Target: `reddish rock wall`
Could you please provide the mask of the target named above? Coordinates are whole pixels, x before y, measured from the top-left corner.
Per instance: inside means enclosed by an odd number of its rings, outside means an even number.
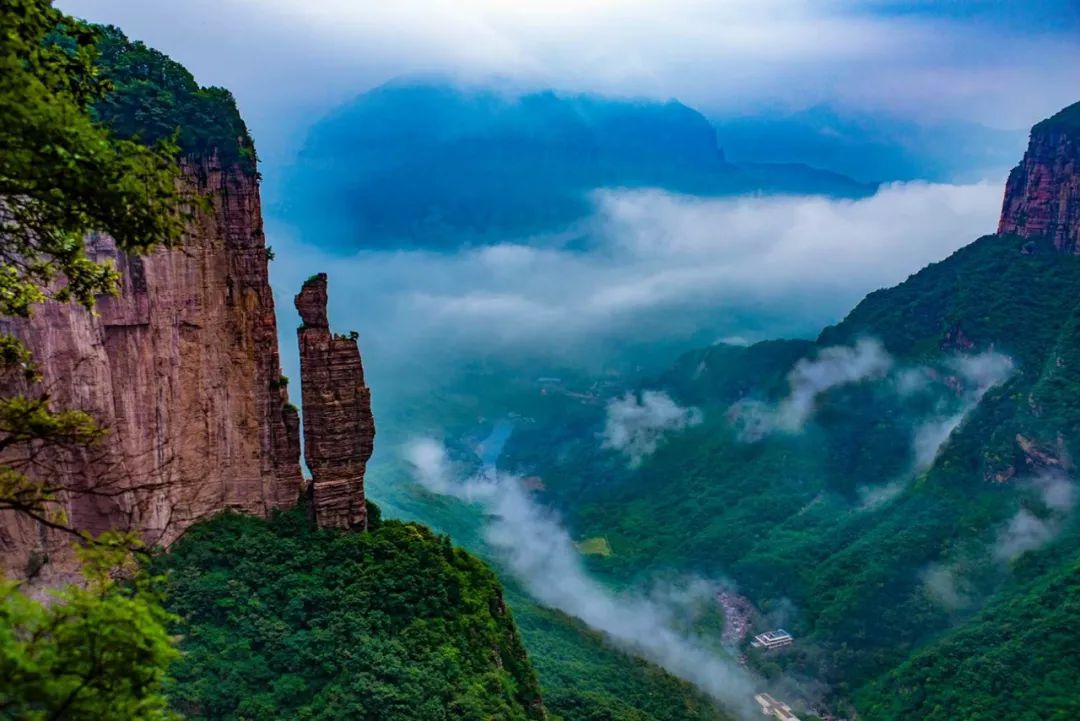
[[[1073,106],[1033,128],[1028,148],[1021,163],[1011,173],[1007,183],[998,233],[1014,233],[1023,237],[1044,236],[1051,238],[1058,250],[1080,255],[1080,128],[1074,127],[1072,117],[1080,113],[1078,106]]]
[[[366,465],[372,453],[375,430],[371,408],[370,391],[365,384],[362,364],[355,336],[340,336],[330,332],[327,315],[327,276],[320,274],[309,279],[294,300],[302,320],[298,333],[300,352],[305,460],[312,475],[310,502],[318,526],[341,528],[366,527],[364,477]]]
[[[150,542],[169,544],[192,522],[227,507],[258,515],[295,504],[300,491],[299,420],[281,380],[274,306],[270,285],[257,179],[237,167],[223,168],[213,159],[185,164],[184,177],[212,203],[190,223],[181,247],[140,258],[120,255],[109,237],[91,237],[89,247],[92,257],[114,259],[123,276],[120,296],[101,298],[95,316],[76,306],[49,303],[37,308],[31,321],[0,320],[0,330],[17,334],[29,344],[43,373],[42,390],[51,394],[57,406],[87,410],[112,432],[96,450],[47,457],[47,472],[73,486],[93,492],[71,494],[62,501],[72,526],[94,532],[111,528],[138,529]],[[7,572],[18,576],[47,556],[55,573],[63,572],[71,539],[9,514],[0,514],[0,550]]]

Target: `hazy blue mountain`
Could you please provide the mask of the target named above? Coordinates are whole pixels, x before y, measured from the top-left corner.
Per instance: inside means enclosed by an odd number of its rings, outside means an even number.
[[[598,187],[657,187],[681,193],[716,195],[753,191],[825,194],[853,198],[871,193],[874,187],[799,164],[734,164],[726,161],[712,125],[702,114],[678,102],[615,100],[586,95],[564,95],[549,91],[518,95],[488,89],[465,89],[445,84],[396,82],[366,92],[314,126],[292,172],[290,197],[283,215],[318,232],[323,246],[329,236],[345,247],[384,247],[396,245],[451,247],[467,242],[481,243],[564,229],[590,213],[589,192]]]
[[[720,144],[726,149],[730,159],[746,162],[796,162],[829,169],[864,181],[908,180],[955,181],[965,182],[1004,175],[1022,151],[1027,137],[1027,130],[999,130],[975,123],[949,122],[923,124],[878,114],[846,113],[827,106],[817,106],[795,113],[765,113],[740,117],[713,118]]]

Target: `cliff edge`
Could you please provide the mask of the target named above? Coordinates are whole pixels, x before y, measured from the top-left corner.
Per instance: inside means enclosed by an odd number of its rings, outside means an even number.
[[[1017,234],[1022,237],[1047,236],[1061,252],[1080,254],[1080,103],[1076,103],[1034,126],[1032,130],[1028,148],[1021,162],[1010,174],[1006,187],[998,234]]]
[[[86,245],[95,260],[111,260],[123,276],[119,295],[100,297],[93,315],[77,305],[51,302],[39,306],[29,320],[0,319],[0,330],[20,337],[32,351],[42,375],[41,383],[19,391],[48,395],[55,406],[86,411],[110,432],[96,448],[53,451],[34,461],[34,471],[73,489],[59,500],[70,527],[95,533],[111,529],[135,530],[151,544],[170,544],[192,523],[227,508],[259,515],[296,504],[301,486],[298,413],[289,403],[279,361],[275,308],[269,280],[257,175],[237,164],[222,164],[214,153],[201,159],[190,155],[182,161],[184,184],[207,203],[197,205],[179,246],[140,257],[121,254],[107,236],[92,236]],[[9,512],[0,514],[0,545],[5,573],[14,576],[61,573],[71,568],[70,536]]]

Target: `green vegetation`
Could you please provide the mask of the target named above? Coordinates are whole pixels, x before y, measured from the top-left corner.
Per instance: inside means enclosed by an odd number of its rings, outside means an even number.
[[[181,660],[173,665],[169,694],[175,708],[191,719],[392,719],[414,721],[425,719],[543,719],[538,685],[494,574],[482,563],[422,526],[391,521],[377,523],[365,534],[315,530],[300,509],[266,520],[227,514],[193,528],[154,567],[168,576],[168,607],[184,620],[174,628],[183,635]]]
[[[1075,686],[1080,670],[1080,654],[1075,653],[1080,640],[1080,565],[1073,554],[1065,553],[1072,558],[1056,559],[1061,565],[1052,571],[1042,559],[1023,558],[1023,567],[1016,569],[1018,581],[972,620],[923,649],[891,673],[862,692],[860,707],[866,717],[899,721],[916,718],[928,721],[992,721],[1003,718],[1023,719],[1070,718],[1080,712],[1080,697]],[[1073,549],[1080,538],[1070,539]]]
[[[136,139],[147,145],[173,139],[183,154],[204,158],[216,154],[223,165],[238,164],[250,173],[255,173],[256,161],[254,145],[232,95],[228,90],[216,87],[200,87],[188,70],[164,54],[137,41],[131,41],[115,26],[95,28],[100,35],[98,64],[101,76],[111,84],[113,90],[94,105],[95,115],[119,137]]]
[[[591,630],[582,623],[559,612],[539,606],[524,593],[516,591],[511,584],[508,588],[508,599],[515,610],[515,617],[541,681],[546,706],[551,714],[566,721],[730,721],[730,717],[700,691],[651,664],[613,649],[601,634]]]
[[[750,657],[764,675],[788,674],[825,680],[837,707],[853,700],[864,719],[933,718],[971,704],[970,719],[997,718],[992,709],[1017,709],[1042,694],[1054,712],[1074,708],[1076,693],[1056,690],[1073,668],[1064,662],[1060,674],[1050,670],[1078,638],[1068,619],[1074,611],[1075,552],[1080,545],[1075,515],[1062,520],[1059,538],[1007,565],[993,557],[994,540],[1018,510],[1042,508],[1024,479],[1080,447],[1080,259],[1055,252],[1050,242],[988,235],[896,287],[869,295],[840,325],[824,330],[817,342],[777,341],[744,348],[717,346],[689,354],[649,387],[664,387],[683,403],[705,408],[705,423],[673,437],[638,469],[627,469],[620,458],[571,439],[595,437],[602,413],[571,415],[558,429],[522,428],[507,445],[513,463],[542,477],[548,498],[569,513],[568,522],[577,537],[606,537],[614,554],[589,557],[589,566],[617,584],[633,583],[646,568],[676,569],[714,577],[731,576],[766,615],[778,618],[799,640],[783,655]],[[930,470],[913,473],[912,434],[919,421],[956,412],[958,396],[942,389],[905,397],[892,379],[836,387],[820,397],[813,419],[799,435],[774,434],[754,443],[740,442],[727,411],[741,397],[775,401],[787,393],[787,373],[796,361],[826,346],[851,344],[861,337],[879,338],[900,367],[924,366],[947,382],[954,355],[995,349],[1012,357],[1017,369],[1007,382],[989,391],[953,433]],[[965,597],[957,604],[943,603],[925,583],[925,572],[940,564],[952,570]],[[899,480],[895,498],[864,508],[859,487],[880,488]]]
[[[103,66],[118,62],[122,36],[110,29],[103,32],[66,17],[45,0],[8,0],[0,6],[0,177],[0,316],[28,319],[35,305],[46,300],[71,301],[91,310],[97,296],[114,292],[119,278],[112,265],[91,259],[83,239],[91,232],[107,233],[122,252],[139,253],[178,242],[185,222],[176,155],[188,140],[181,133],[179,148],[171,132],[135,132],[145,117],[125,117],[143,101],[134,95],[136,73],[131,65],[102,72]],[[28,517],[49,528],[69,533],[80,548],[85,583],[60,590],[45,603],[28,596],[20,584],[0,579],[0,717],[47,721],[73,719],[162,721],[173,718],[161,689],[166,667],[176,655],[165,627],[172,618],[162,609],[157,581],[134,566],[135,537],[77,535],[55,500],[74,490],[56,482],[49,466],[40,466],[41,451],[50,447],[78,453],[99,441],[108,432],[83,412],[53,407],[47,393],[34,387],[38,375],[29,350],[12,335],[0,334],[0,447],[6,454],[0,469],[0,510]],[[44,559],[32,558],[27,574],[37,573]],[[76,490],[92,494],[93,484]]]
[[[130,540],[111,535],[83,551],[85,583],[57,591],[45,602],[33,599],[20,592],[18,583],[0,580],[0,717],[25,721],[169,721],[179,718],[169,709],[162,688],[166,665],[178,655],[166,631],[166,624],[173,620],[160,604],[160,580],[149,576],[134,563],[129,551]]]
[[[123,250],[142,251],[155,244],[176,242],[182,225],[175,209],[179,200],[174,185],[178,170],[169,144],[154,148],[111,137],[107,128],[90,117],[90,107],[107,97],[110,87],[95,71],[96,34],[89,28],[67,19],[41,0],[15,0],[0,7],[0,22],[5,30],[0,42],[0,113],[5,118],[0,130],[0,203],[4,209],[0,263],[0,315],[26,317],[32,305],[48,297],[77,301],[89,308],[97,294],[111,292],[117,280],[114,270],[87,258],[82,238],[91,230],[109,233]],[[54,283],[61,274],[68,283]]]
[[[1033,128],[1033,132],[1051,131],[1076,132],[1080,132],[1080,101],[1069,106],[1047,119],[1039,123]]]
[[[227,514],[192,528],[174,548],[155,562],[154,571],[168,574],[168,608],[182,619],[173,626],[182,637],[183,658],[172,666],[169,694],[175,708],[191,719],[308,718],[424,719],[429,718],[523,719],[543,717],[535,702],[542,692],[519,638],[524,638],[540,678],[549,718],[565,721],[728,721],[728,717],[700,692],[650,664],[611,648],[600,635],[558,612],[542,608],[511,586],[506,593],[514,616],[504,607],[499,583],[487,566],[420,525],[380,520],[379,507],[369,503],[369,534],[314,530],[300,509],[265,520]]]

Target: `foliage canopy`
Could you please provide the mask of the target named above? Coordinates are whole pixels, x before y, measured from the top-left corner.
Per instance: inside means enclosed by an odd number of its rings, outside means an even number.
[[[56,591],[46,603],[23,594],[15,582],[0,580],[0,717],[25,721],[52,721],[90,719],[97,721],[172,721],[178,718],[169,708],[162,690],[166,666],[178,655],[165,627],[172,618],[160,604],[160,581],[141,570],[129,553],[132,539],[111,535],[82,550],[84,583]]]
[[[185,621],[176,627],[183,635],[183,658],[174,665],[169,692],[175,708],[191,719],[323,719],[360,718],[379,721],[473,720],[477,721],[543,719],[539,687],[494,574],[483,563],[421,526],[391,521],[373,523],[366,534],[313,529],[300,508],[265,520],[228,514],[192,528],[154,567],[169,576],[168,606]]]

